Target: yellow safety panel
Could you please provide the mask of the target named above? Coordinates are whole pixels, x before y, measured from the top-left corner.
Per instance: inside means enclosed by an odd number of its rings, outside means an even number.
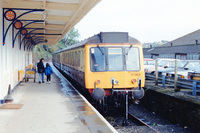
[[[100,80],[100,83],[96,85],[96,87],[105,88],[112,88],[111,79],[112,78],[113,78],[118,81],[118,84],[116,84],[115,83],[114,88],[133,88],[138,87],[138,79],[141,78],[142,82],[141,86],[144,87],[144,75],[143,71],[139,71],[137,72],[97,72],[89,73],[91,72],[86,73],[85,80],[86,78],[85,82],[86,88],[94,88],[94,83],[98,80]],[[132,79],[133,81],[135,78],[136,82],[134,83],[132,83]]]

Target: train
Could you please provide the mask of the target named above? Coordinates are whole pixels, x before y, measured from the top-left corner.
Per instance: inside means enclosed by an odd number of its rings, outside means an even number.
[[[53,53],[52,61],[55,67],[65,74],[71,79],[77,83],[89,93],[92,98],[101,103],[103,107],[107,106],[112,103],[117,106],[123,103],[123,102],[127,94],[129,99],[141,99],[144,95],[144,90],[145,78],[143,56],[143,51],[142,44],[136,39],[128,35],[128,32],[101,32],[95,35],[76,44],[72,45]]]

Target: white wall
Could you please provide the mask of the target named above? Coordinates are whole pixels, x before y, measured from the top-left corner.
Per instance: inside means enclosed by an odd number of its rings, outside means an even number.
[[[19,83],[18,78],[18,71],[21,70],[25,70],[25,66],[29,65],[28,64],[28,58],[27,53],[32,54],[32,52],[28,52],[27,49],[24,52],[24,45],[22,45],[22,49],[20,51],[19,48],[19,40],[18,36],[15,42],[15,46],[16,47],[12,48],[12,26],[10,29],[6,37],[5,45],[3,47],[2,40],[2,19],[0,19],[0,100],[3,100],[6,95],[7,95],[9,83],[10,84],[12,89]],[[2,6],[2,0],[0,0],[0,16],[2,16],[2,9],[1,4]],[[11,23],[9,21],[5,20],[5,26],[7,26]],[[29,64],[33,63],[32,62],[32,56],[30,56],[29,60]],[[15,34],[17,31],[18,30],[15,30]]]
[[[0,66],[0,101],[1,99],[2,95],[1,97],[2,91],[1,93],[2,83],[3,83],[2,79],[3,65],[2,67],[3,63],[3,59],[2,55],[3,57],[2,48],[2,30],[0,30],[0,63],[1,61]],[[0,0],[0,14],[2,17],[2,6],[1,8],[2,4],[2,0]],[[0,19],[0,29],[2,29],[2,19]]]

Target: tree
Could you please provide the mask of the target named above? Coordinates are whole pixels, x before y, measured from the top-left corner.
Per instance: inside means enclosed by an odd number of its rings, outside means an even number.
[[[80,40],[78,40],[80,35],[77,29],[73,28],[63,37],[63,38],[60,42],[55,45],[36,45],[33,50],[33,53],[36,54],[38,59],[34,59],[37,60],[41,58],[44,58],[46,60],[51,60],[52,58],[52,54],[60,49],[61,49],[74,44],[78,42]]]
[[[78,39],[80,35],[77,29],[73,28],[65,35],[65,37],[59,42],[61,43],[65,46],[69,46],[74,44],[78,42]]]

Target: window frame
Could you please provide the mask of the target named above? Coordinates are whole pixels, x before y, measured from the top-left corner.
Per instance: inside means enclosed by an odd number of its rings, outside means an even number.
[[[132,46],[131,48],[136,48],[138,50],[139,62],[139,69],[137,70],[127,70],[127,63],[126,56],[129,56],[127,55],[126,55],[126,51],[127,47],[124,47],[124,49],[125,55],[124,53],[125,57],[125,70],[128,71],[140,71],[141,69],[141,60],[140,51],[139,47],[136,47]]]
[[[89,50],[89,56],[90,62],[89,60],[90,66],[89,64],[90,68],[90,71],[93,72],[117,72],[122,71],[126,72],[124,71],[136,72],[141,71],[141,55],[140,48],[138,47],[136,47],[132,45],[131,49],[132,48],[136,48],[138,49],[139,63],[139,69],[137,70],[127,70],[126,56],[129,56],[127,55],[126,54],[126,48],[128,48],[131,46],[104,46],[99,48],[105,48],[105,54],[104,52],[105,56],[104,54],[105,58],[105,66],[106,70],[102,71],[92,71],[91,66],[91,57],[92,59],[91,54],[91,49],[94,48],[98,48],[96,47],[90,47]],[[109,70],[109,66],[108,68],[109,64],[108,53],[108,48],[122,48],[122,58],[123,66],[123,70],[117,70],[119,71],[113,70]]]
[[[89,56],[90,62],[89,60],[90,66],[89,64],[90,68],[90,71],[93,72],[103,72],[107,71],[107,64],[106,65],[107,59],[107,53],[106,55],[107,51],[107,48],[105,47],[98,47],[100,48],[104,48],[105,50],[104,57],[105,55],[105,67],[106,69],[103,71],[92,71],[91,67],[92,69],[91,64],[91,59],[92,61],[91,53],[91,49],[94,48],[99,48],[97,47],[91,47],[89,50]]]
[[[125,51],[124,53],[124,47],[120,46],[111,46],[111,47],[107,47],[106,50],[106,56],[107,54],[106,59],[108,63],[107,65],[106,63],[107,67],[106,65],[106,71],[114,72],[121,71],[125,71],[125,64],[126,66],[124,56]],[[111,48],[111,49],[114,48],[121,48],[122,52],[122,64],[123,62],[122,66],[123,66],[122,70],[109,70],[109,57],[108,59],[109,54],[108,56],[108,49]]]

